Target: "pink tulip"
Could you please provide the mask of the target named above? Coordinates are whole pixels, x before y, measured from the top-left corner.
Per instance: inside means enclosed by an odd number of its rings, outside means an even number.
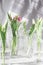
[[[20,22],[22,18],[18,16],[18,21]]]

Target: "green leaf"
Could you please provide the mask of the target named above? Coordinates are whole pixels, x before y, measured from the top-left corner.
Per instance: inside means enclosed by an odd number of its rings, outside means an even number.
[[[35,24],[33,24],[30,29],[29,34],[30,36],[32,34],[35,28]]]
[[[17,28],[17,21],[16,20],[12,20],[11,25],[12,33],[15,37],[16,34]]]
[[[2,26],[0,23],[0,31],[1,33]]]
[[[4,26],[3,28],[2,26],[1,32],[2,44],[3,50],[3,54],[5,51],[5,47],[6,39],[6,35],[8,23],[7,21],[5,25]]]
[[[5,33],[6,33],[8,25],[8,22],[6,22],[5,27]]]
[[[2,25],[0,23],[0,40],[1,38],[1,33]]]
[[[23,23],[24,30],[26,33],[26,22]]]
[[[11,22],[12,20],[12,18],[10,14],[8,14],[8,17]]]
[[[21,24],[20,22],[17,22],[17,31],[18,29]]]

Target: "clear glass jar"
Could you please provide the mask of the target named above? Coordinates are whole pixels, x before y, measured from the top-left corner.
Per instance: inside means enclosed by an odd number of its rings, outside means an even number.
[[[28,44],[28,39],[29,41],[28,36],[29,35],[22,35],[18,37],[20,38],[19,39],[18,42],[19,40],[18,44],[17,55],[22,56],[27,56]]]

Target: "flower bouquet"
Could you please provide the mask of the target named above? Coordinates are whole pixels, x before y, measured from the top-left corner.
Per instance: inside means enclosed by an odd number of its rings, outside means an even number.
[[[32,41],[31,41],[33,37],[35,32],[36,32],[37,38],[37,43],[39,53],[40,51],[40,47],[41,39],[42,27],[42,20],[43,19],[39,18],[35,21],[37,22],[33,21],[36,23],[32,24],[32,25],[29,32],[30,40],[32,44]]]
[[[42,18],[38,18],[40,19],[37,19],[37,25],[38,23],[36,31],[37,37],[37,46],[38,56],[38,60],[40,58],[40,54],[41,46],[42,34]]]
[[[6,46],[5,48],[6,42],[6,34],[7,30],[8,22],[6,22],[5,25],[2,26],[0,23],[0,33],[2,41],[2,57],[4,61],[5,58],[5,50]]]
[[[21,22],[21,17],[17,16],[12,17],[9,13],[8,15],[8,19],[9,18],[12,31],[12,35],[13,37],[12,42],[12,46],[11,53],[12,55],[16,54],[16,51],[17,39],[18,30],[21,23],[20,20]]]

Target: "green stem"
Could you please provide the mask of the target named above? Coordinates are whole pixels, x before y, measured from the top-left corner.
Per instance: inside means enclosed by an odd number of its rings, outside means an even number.
[[[2,55],[3,61],[3,65],[5,65],[5,49],[2,43]]]
[[[37,45],[38,55],[38,59],[40,59],[40,54],[41,46],[40,48],[41,44],[41,33],[40,31],[37,35]]]
[[[40,36],[38,37],[37,35],[37,39],[38,51],[40,52],[41,41]]]
[[[16,54],[16,36],[13,37],[12,49],[11,53],[12,55]]]

